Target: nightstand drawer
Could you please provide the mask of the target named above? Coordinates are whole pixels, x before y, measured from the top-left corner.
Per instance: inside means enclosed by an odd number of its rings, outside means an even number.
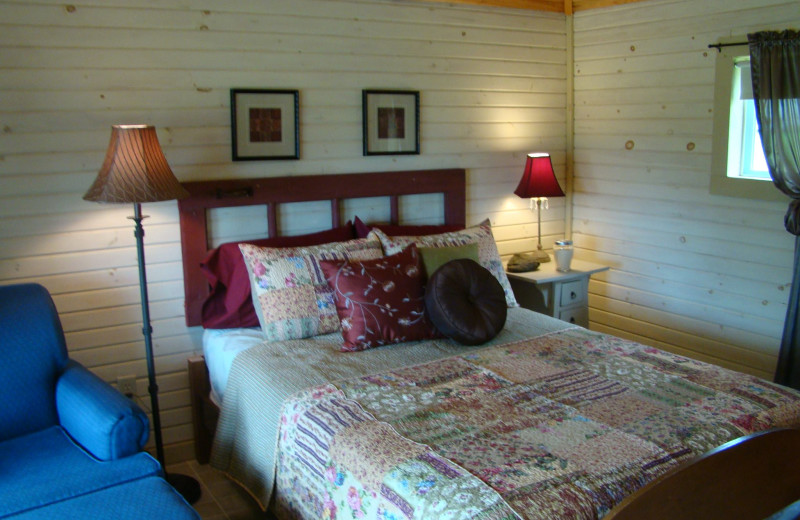
[[[586,291],[583,287],[584,280],[580,279],[561,284],[560,295],[560,305],[562,308],[574,305],[578,305],[584,303],[586,296]]]
[[[584,306],[566,309],[559,312],[557,318],[563,321],[579,325],[584,327],[588,327],[588,309]]]

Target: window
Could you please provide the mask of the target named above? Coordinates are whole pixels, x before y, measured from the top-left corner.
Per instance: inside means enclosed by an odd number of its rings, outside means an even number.
[[[717,58],[715,81],[715,113],[714,118],[711,192],[715,194],[782,201],[785,197],[772,184],[758,131],[751,81],[749,52],[746,45],[730,47],[723,47]]]
[[[750,67],[750,61],[749,57],[735,57],[733,66],[729,119],[728,142],[727,177],[771,181],[764,154],[758,129],[752,90]]]

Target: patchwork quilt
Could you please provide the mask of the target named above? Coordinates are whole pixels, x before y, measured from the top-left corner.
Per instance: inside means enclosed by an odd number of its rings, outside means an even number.
[[[315,386],[295,394],[283,404],[278,441],[275,509],[280,517],[316,519],[400,519],[423,518],[462,519],[599,519],[623,498],[673,467],[737,437],[769,428],[800,425],[800,393],[763,380],[610,336],[578,328],[573,328],[479,349],[407,367]]]
[[[464,346],[446,339],[402,343],[355,353],[341,351],[342,336],[340,332],[295,340],[262,342],[237,354],[230,369],[216,432],[210,463],[245,488],[265,510],[272,500],[277,462],[277,451],[281,413],[288,399],[307,389],[330,383],[389,371],[464,354],[493,345],[508,344],[575,326],[554,318],[517,307],[509,309],[505,328],[489,344],[481,346]]]

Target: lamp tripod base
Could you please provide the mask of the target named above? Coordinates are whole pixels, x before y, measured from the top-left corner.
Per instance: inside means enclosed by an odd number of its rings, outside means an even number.
[[[165,476],[166,481],[190,504],[196,503],[201,497],[201,490],[199,482],[195,479],[189,476],[175,473],[167,473]]]

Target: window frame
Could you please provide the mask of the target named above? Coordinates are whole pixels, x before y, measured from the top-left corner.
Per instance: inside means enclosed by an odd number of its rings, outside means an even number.
[[[731,177],[727,175],[728,161],[731,102],[735,64],[737,59],[744,56],[749,56],[749,49],[747,44],[723,47],[717,52],[715,68],[714,103],[714,113],[712,143],[712,172],[710,186],[710,193],[717,195],[776,201],[785,201],[786,197],[771,181]],[[731,38],[731,42],[742,41],[745,37]]]

